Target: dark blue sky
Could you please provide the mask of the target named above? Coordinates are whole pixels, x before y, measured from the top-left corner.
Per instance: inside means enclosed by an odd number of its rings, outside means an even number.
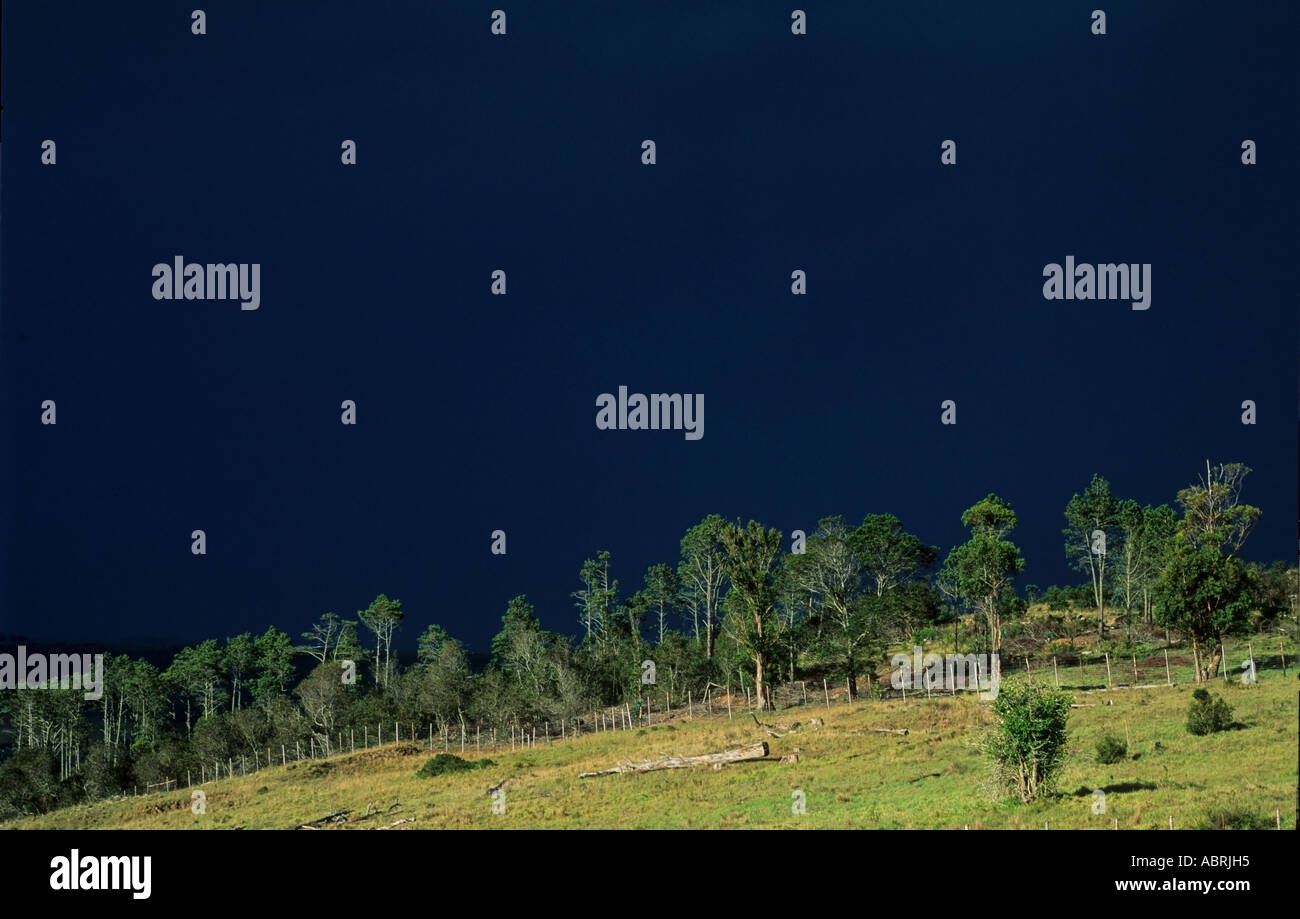
[[[991,490],[1016,508],[1028,583],[1070,582],[1060,539],[1065,501],[1100,471],[1120,496],[1167,502],[1212,459],[1252,465],[1245,498],[1265,510],[1246,557],[1292,558],[1297,512],[1297,5],[1290,3],[808,3],[809,35],[790,35],[790,4],[507,4],[508,35],[489,35],[490,4],[207,4],[208,35],[190,34],[190,4],[6,4],[3,13],[3,180],[0,184],[0,483],[0,632],[64,641],[188,641],[277,625],[295,635],[327,609],[350,615],[382,591],[405,602],[404,647],[431,621],[482,649],[513,594],[528,593],[548,629],[576,630],[571,598],[582,559],[608,548],[622,584],[636,587],[647,564],[675,560],[683,530],[710,512],[810,531],[821,515],[890,512],[944,551],[964,537],[959,513]],[[261,263],[261,309],[242,312],[234,301],[154,301],[150,268],[179,254],[192,261]],[[618,388],[705,394],[705,434],[595,430],[595,396]],[[1044,264],[1078,261],[1152,263],[1152,305],[1042,298]],[[958,141],[958,166],[939,165],[940,142]],[[359,425],[339,424],[341,400],[357,400]],[[339,164],[342,139],[358,141],[358,166]],[[508,556],[488,553],[493,529],[508,531]],[[489,295],[494,268],[508,271],[508,296]],[[1107,10],[1107,36],[1089,33],[1092,7]],[[808,296],[790,295],[793,269],[808,271]],[[942,400],[958,402],[958,425],[939,425]],[[1240,164],[1242,139],[1257,141],[1259,165]],[[43,399],[57,400],[58,425],[39,423]],[[1240,424],[1242,399],[1257,401],[1258,425]],[[192,529],[207,531],[208,555],[190,554]],[[58,165],[40,165],[43,139],[57,141]],[[657,141],[658,165],[640,165],[644,138]]]

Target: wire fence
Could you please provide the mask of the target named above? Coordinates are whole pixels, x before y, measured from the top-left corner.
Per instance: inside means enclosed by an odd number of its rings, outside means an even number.
[[[766,685],[761,706],[751,687],[709,683],[698,692],[689,688],[679,697],[650,685],[638,700],[598,708],[572,718],[516,723],[505,728],[463,723],[456,726],[395,720],[338,731],[295,742],[200,764],[197,773],[187,769],[184,786],[191,788],[265,769],[405,744],[411,754],[422,750],[480,756],[565,743],[587,735],[646,728],[695,718],[746,717],[750,711],[775,711],[801,708],[953,696],[980,692],[980,684],[939,680],[936,686],[926,679],[897,686],[888,673],[876,672],[851,680],[798,680]],[[1170,647],[1142,655],[1062,649],[1053,654],[1010,656],[993,664],[999,679],[1023,679],[1081,692],[1145,689],[1195,682],[1195,660],[1190,648]],[[1264,679],[1284,678],[1297,667],[1294,652],[1289,657],[1282,638],[1270,649],[1254,641],[1220,645],[1215,679],[1249,685]],[[134,789],[136,795],[171,792],[181,787],[179,776]],[[952,655],[935,655],[920,659],[935,665],[942,676]]]

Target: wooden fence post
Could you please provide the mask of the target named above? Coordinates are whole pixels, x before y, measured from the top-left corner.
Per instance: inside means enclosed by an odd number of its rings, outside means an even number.
[[[825,702],[827,710],[830,710],[830,706],[828,689],[828,685],[826,680],[824,677],[823,681],[823,685],[825,698]]]
[[[1164,653],[1167,681],[1167,685],[1173,686],[1172,681],[1167,648]]]
[[[1053,659],[1054,679],[1056,688],[1059,688],[1059,674],[1057,666],[1057,659],[1054,654]]]

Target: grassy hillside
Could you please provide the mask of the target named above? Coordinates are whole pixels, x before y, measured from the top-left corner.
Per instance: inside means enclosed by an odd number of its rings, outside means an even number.
[[[1234,707],[1238,727],[1226,732],[1197,738],[1183,729],[1193,685],[1076,693],[1070,722],[1071,754],[1055,797],[1028,806],[991,800],[983,790],[988,768],[971,743],[990,718],[989,705],[970,696],[806,705],[762,715],[765,722],[801,722],[796,732],[772,739],[746,714],[687,717],[678,712],[668,724],[596,734],[524,750],[464,754],[467,760],[491,759],[494,764],[471,771],[420,779],[415,773],[432,756],[426,745],[407,743],[279,767],[205,784],[207,814],[192,814],[190,789],[99,802],[8,823],[5,828],[288,828],[345,808],[353,812],[342,828],[371,828],[414,816],[399,829],[464,828],[1044,828],[1168,828],[1189,828],[1239,808],[1271,822],[1279,810],[1283,828],[1297,828],[1297,685],[1294,669],[1288,678],[1267,671],[1253,687],[1215,682],[1209,687]],[[665,755],[714,752],[761,740],[770,743],[769,761],[578,779],[580,773]],[[1097,763],[1095,742],[1107,731],[1123,737],[1128,730],[1129,758],[1112,766]],[[505,814],[495,814],[487,790],[504,780]],[[1093,815],[1092,790],[1106,791],[1106,815]],[[796,790],[806,797],[806,814],[791,813]],[[872,732],[873,728],[907,728],[908,736]],[[777,760],[797,752],[797,764]]]

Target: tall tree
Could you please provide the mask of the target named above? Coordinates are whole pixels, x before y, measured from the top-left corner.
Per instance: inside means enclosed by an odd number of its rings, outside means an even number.
[[[880,610],[865,602],[864,592],[867,576],[862,555],[854,549],[854,533],[840,516],[823,518],[807,540],[804,553],[790,556],[786,564],[788,577],[813,601],[814,616],[819,628],[818,648],[842,668],[852,694],[857,692],[856,677],[862,666],[871,638],[877,633],[878,617],[871,614]]]
[[[318,744],[325,750],[331,749],[336,728],[348,702],[348,692],[342,681],[337,667],[324,663],[316,666],[295,690],[313,729],[313,734]]]
[[[1230,556],[1237,554],[1262,514],[1259,508],[1241,503],[1240,495],[1244,481],[1251,470],[1241,463],[1221,464],[1214,468],[1207,459],[1205,476],[1195,484],[1179,491],[1177,500],[1184,513],[1180,530],[1192,544],[1214,546]]]
[[[716,628],[727,581],[726,552],[721,538],[731,524],[719,515],[712,514],[690,528],[681,540],[681,560],[678,567],[678,577],[681,587],[684,607],[692,614],[695,638],[699,640],[701,621],[704,629],[705,658],[713,659]]]
[[[1088,487],[1083,493],[1072,496],[1065,509],[1067,526],[1063,531],[1067,558],[1076,569],[1089,574],[1092,591],[1098,617],[1098,636],[1105,637],[1105,582],[1107,557],[1119,549],[1123,531],[1120,502],[1111,494],[1109,483],[1101,475],[1094,474]]]
[[[424,658],[419,675],[419,690],[420,704],[437,722],[439,731],[446,730],[468,704],[472,675],[468,658],[462,645],[455,638],[445,637],[433,651],[433,645],[427,645],[430,654]]]
[[[1160,608],[1157,620],[1167,628],[1175,628],[1191,636],[1198,682],[1212,678],[1219,663],[1224,636],[1244,630],[1248,624],[1251,601],[1251,581],[1236,555],[1262,514],[1259,508],[1242,503],[1240,495],[1243,481],[1250,470],[1239,462],[1212,467],[1207,459],[1206,476],[1178,493],[1178,502],[1184,512],[1156,588]]]
[[[333,659],[332,655],[343,628],[343,621],[337,613],[328,612],[323,614],[308,632],[301,633],[306,643],[300,650],[322,663]]]
[[[522,705],[516,712],[524,715],[538,712],[544,703],[551,672],[548,651],[552,636],[543,631],[530,603],[523,594],[510,600],[502,620],[502,628],[492,640],[493,665],[498,668]]]
[[[231,711],[239,711],[242,707],[244,685],[251,677],[255,666],[256,654],[253,636],[246,632],[227,639],[222,655],[225,672],[231,686]]]
[[[1177,513],[1167,505],[1149,506],[1142,508],[1142,520],[1136,536],[1139,547],[1135,554],[1138,581],[1142,599],[1143,618],[1146,623],[1153,622],[1153,605],[1154,589],[1171,550],[1178,523]]]
[[[1005,538],[1016,525],[1016,514],[1004,500],[991,493],[987,497],[966,510],[961,521],[971,530],[971,539],[951,551],[945,562],[948,572],[944,577],[960,585],[961,592],[971,606],[983,613],[989,633],[991,652],[996,653],[1001,649],[1001,605],[1004,601],[1004,592],[1024,566],[1018,547]]]
[[[1190,635],[1197,682],[1213,679],[1219,664],[1224,636],[1242,631],[1249,622],[1250,602],[1249,581],[1239,560],[1222,552],[1217,546],[1197,543],[1185,533],[1179,533],[1156,587],[1158,606],[1157,621],[1166,628],[1173,628]]]
[[[731,585],[726,598],[728,609],[725,621],[729,624],[733,637],[749,658],[754,668],[755,701],[761,707],[765,705],[764,684],[766,667],[780,627],[780,620],[775,614],[778,595],[775,565],[779,556],[782,534],[774,529],[767,529],[752,519],[745,528],[739,522],[724,529],[721,535],[725,556],[726,573]]]
[[[256,665],[258,676],[253,688],[254,699],[264,710],[268,708],[272,700],[287,693],[289,683],[293,676],[293,649],[288,635],[273,626],[255,640]]]
[[[585,559],[579,574],[583,587],[572,594],[580,611],[580,620],[584,625],[587,642],[605,640],[617,602],[618,582],[611,579],[610,552],[601,549],[595,559]]]
[[[192,702],[198,702],[201,710],[200,718],[206,718],[218,713],[218,690],[222,677],[222,655],[216,639],[208,639],[193,647],[186,647],[176,654],[171,665],[163,675],[164,680],[178,690],[186,705],[186,724],[187,734],[192,732]]]
[[[388,686],[391,679],[391,647],[394,633],[404,618],[401,601],[389,599],[386,595],[381,593],[366,610],[358,611],[358,618],[375,636],[376,643],[375,664],[377,685]]]
[[[428,663],[438,658],[442,648],[448,641],[453,640],[444,628],[435,624],[430,624],[417,640],[417,658],[422,663]]]
[[[876,514],[867,516],[851,535],[850,541],[853,551],[860,560],[863,574],[879,598],[894,587],[922,576],[937,561],[938,547],[925,545],[919,538],[905,530],[898,518],[891,514]]]
[[[681,587],[680,581],[672,566],[660,563],[652,566],[647,570],[645,577],[646,606],[652,610],[657,619],[658,643],[663,644],[668,616],[675,608]]]

